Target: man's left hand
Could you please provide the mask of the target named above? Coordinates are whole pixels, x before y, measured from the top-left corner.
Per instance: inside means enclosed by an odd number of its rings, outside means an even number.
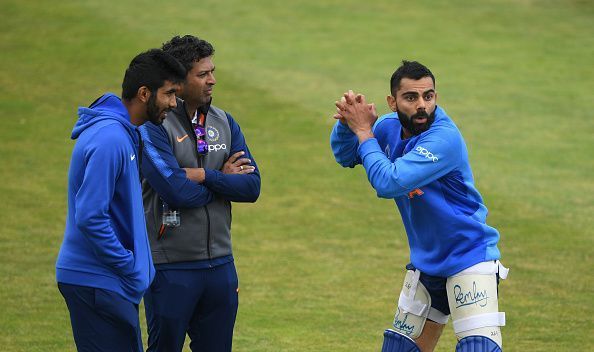
[[[241,157],[246,153],[241,151],[230,156],[223,166],[222,171],[225,174],[246,174],[251,173],[255,171],[255,167],[251,165],[250,166],[251,160],[249,159]]]

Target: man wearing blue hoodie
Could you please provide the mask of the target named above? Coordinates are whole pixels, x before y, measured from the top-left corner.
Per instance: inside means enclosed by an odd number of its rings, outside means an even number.
[[[185,77],[185,68],[174,58],[157,48],[137,55],[128,66],[122,85],[122,99],[111,93],[101,96],[87,108],[78,108],[79,118],[70,137],[77,140],[72,153],[68,185],[68,211],[63,241],[56,263],[56,275],[59,289],[65,300],[69,310],[75,343],[79,351],[142,351],[138,314],[138,304],[155,274],[146,229],[140,182],[140,170],[142,159],[141,138],[137,127],[148,121],[160,124],[169,110],[176,107],[176,93]]]
[[[392,112],[378,118],[373,104],[367,104],[364,96],[348,91],[337,103],[336,123],[331,136],[331,146],[337,162],[347,168],[361,163],[367,172],[368,179],[379,197],[394,200],[401,214],[410,247],[410,259],[393,324],[394,330],[385,331],[382,352],[421,351],[433,351],[451,314],[454,331],[459,340],[456,351],[501,351],[502,341],[500,327],[505,324],[504,314],[498,311],[498,280],[507,276],[507,270],[499,262],[498,231],[486,223],[487,211],[480,194],[475,187],[465,142],[460,132],[443,108],[437,105],[435,78],[428,68],[417,62],[403,61],[402,65],[392,74],[387,102]]]

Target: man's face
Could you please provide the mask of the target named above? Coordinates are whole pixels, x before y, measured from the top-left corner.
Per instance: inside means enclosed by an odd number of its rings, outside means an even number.
[[[167,112],[176,107],[176,93],[180,88],[180,84],[171,82],[166,80],[163,85],[155,93],[151,93],[147,103],[147,120],[157,125],[162,124]]]
[[[214,75],[215,67],[212,61],[212,56],[210,56],[193,63],[192,69],[188,71],[185,84],[183,86],[183,91],[180,95],[184,100],[192,104],[196,104],[200,106],[207,104],[211,101],[213,88],[216,83],[216,80]]]
[[[436,101],[437,95],[431,77],[424,77],[418,80],[414,80],[409,78],[403,78],[401,81],[395,97],[390,95],[387,99],[390,107],[393,111],[397,112],[400,121],[405,130],[407,137],[417,135],[429,129],[435,118]]]

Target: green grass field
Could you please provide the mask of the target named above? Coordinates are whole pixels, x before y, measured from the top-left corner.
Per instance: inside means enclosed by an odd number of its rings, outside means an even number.
[[[347,88],[361,91],[385,113],[390,75],[404,57],[427,63],[436,76],[440,103],[458,124],[467,142],[476,182],[490,210],[489,223],[500,230],[503,262],[511,268],[510,278],[501,284],[501,310],[507,312],[507,325],[503,330],[505,351],[591,351],[594,326],[594,177],[594,3],[586,0],[387,1],[178,1],[174,4],[134,1],[0,1],[0,195],[0,351],[75,351],[66,307],[55,285],[54,263],[62,238],[66,205],[66,175],[73,143],[69,138],[78,106],[87,105],[107,90],[119,93],[124,71],[133,55],[167,41],[172,35],[190,33],[211,41],[216,48],[217,84],[214,103],[230,112],[240,123],[262,172],[262,195],[256,204],[234,206],[233,238],[241,289],[234,343],[234,351],[380,351],[383,329],[390,326],[408,258],[407,239],[393,201],[377,199],[362,169],[343,169],[335,163],[328,144],[335,101]],[[450,324],[445,331],[436,351],[454,351],[455,340]]]

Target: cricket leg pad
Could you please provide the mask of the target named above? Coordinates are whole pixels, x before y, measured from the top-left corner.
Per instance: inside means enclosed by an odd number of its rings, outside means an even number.
[[[459,341],[456,346],[456,352],[502,352],[502,350],[496,342],[485,336],[474,335],[463,338]]]
[[[417,270],[408,270],[404,282],[402,290],[399,297],[397,310],[394,317],[393,326],[394,330],[413,339],[418,338],[422,332],[426,321],[431,311],[431,298],[429,293],[420,280],[421,271]]]
[[[390,329],[386,329],[384,333],[384,339],[382,348],[381,352],[421,352],[419,348],[412,339],[407,336]]]
[[[505,313],[499,312],[498,305],[497,274],[501,274],[505,270],[505,277],[508,271],[498,261],[480,263],[448,278],[446,285],[449,305],[453,321],[454,332],[461,342],[468,337],[475,337],[482,336],[488,340],[494,342],[501,348],[502,340],[500,327],[505,325]],[[492,351],[490,350],[476,349],[476,351]]]

